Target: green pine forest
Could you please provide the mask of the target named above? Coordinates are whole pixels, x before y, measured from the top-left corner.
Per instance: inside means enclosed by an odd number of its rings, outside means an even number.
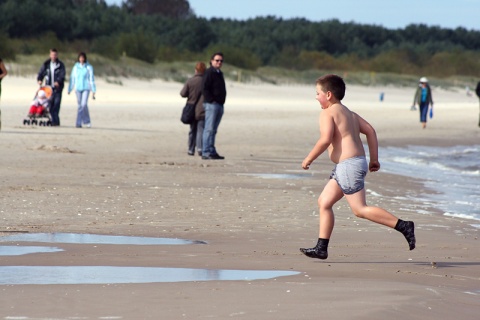
[[[127,0],[120,6],[109,6],[102,0],[0,0],[0,56],[19,70],[28,71],[28,63],[38,67],[39,62],[47,58],[49,48],[55,47],[59,50],[61,59],[72,64],[78,52],[83,51],[87,52],[91,61],[95,59],[100,75],[108,76],[157,77],[183,81],[196,61],[208,61],[211,53],[221,51],[225,54],[226,70],[240,81],[255,79],[277,83],[279,79],[290,78],[298,82],[312,82],[320,73],[334,72],[350,77],[351,81],[369,84],[373,82],[406,82],[423,75],[434,78],[439,82],[456,80],[460,83],[472,81],[480,76],[480,31],[462,28],[450,29],[420,24],[409,25],[402,29],[388,29],[381,26],[341,22],[337,20],[314,22],[303,19],[282,19],[274,16],[260,17],[243,21],[217,18],[208,19],[197,17],[186,0]]]

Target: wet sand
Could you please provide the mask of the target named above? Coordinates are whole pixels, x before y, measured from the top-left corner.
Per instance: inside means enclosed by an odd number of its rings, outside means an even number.
[[[98,80],[97,100],[89,102],[93,128],[75,128],[76,107],[74,96],[64,93],[61,114],[61,127],[26,127],[21,124],[36,89],[34,79],[8,77],[3,81],[0,173],[2,236],[20,232],[37,233],[79,233],[188,239],[206,241],[208,245],[129,245],[53,244],[66,251],[0,257],[0,266],[95,266],[193,268],[205,270],[272,270],[299,271],[298,275],[251,281],[207,281],[139,284],[0,285],[0,317],[31,319],[372,319],[449,319],[453,318],[476,319],[480,310],[480,261],[479,230],[472,227],[472,221],[445,217],[431,208],[427,214],[414,213],[421,203],[404,203],[394,196],[428,193],[419,180],[379,172],[367,175],[368,204],[382,206],[401,218],[415,221],[417,228],[417,249],[410,251],[402,235],[385,227],[354,217],[344,200],[335,205],[336,223],[327,261],[309,259],[298,252],[299,247],[314,246],[318,235],[318,216],[316,200],[333,166],[324,154],[308,171],[301,170],[301,162],[318,138],[318,106],[313,85],[282,87],[228,83],[225,113],[217,137],[218,152],[227,158],[223,161],[207,161],[187,155],[187,127],[178,120],[184,101],[179,95],[182,84],[157,81],[124,80],[121,86]],[[414,88],[348,87],[344,103],[372,123],[376,129],[381,146],[479,144],[478,99],[467,96],[461,91],[435,89],[435,115],[425,131],[421,129],[417,112],[410,111]],[[20,243],[31,246],[45,246],[45,243]],[[386,93],[382,103],[378,98],[381,91]]]

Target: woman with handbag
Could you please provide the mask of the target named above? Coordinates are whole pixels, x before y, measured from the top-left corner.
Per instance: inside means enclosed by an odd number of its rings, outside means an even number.
[[[434,117],[433,116],[433,105],[432,94],[430,86],[426,77],[422,77],[419,81],[419,85],[417,88],[414,98],[413,104],[411,110],[416,110],[415,105],[418,104],[420,112],[420,121],[423,129],[427,128],[426,127],[428,110],[430,104],[430,118]]]
[[[203,75],[206,69],[206,65],[202,62],[197,62],[195,69],[195,75],[187,80],[180,92],[181,97],[187,98],[186,104],[190,106],[194,105],[195,112],[195,116],[190,123],[190,128],[188,136],[188,155],[194,156],[195,152],[195,148],[197,148],[198,153],[201,157],[203,133],[205,118],[205,112],[203,107],[202,84]]]

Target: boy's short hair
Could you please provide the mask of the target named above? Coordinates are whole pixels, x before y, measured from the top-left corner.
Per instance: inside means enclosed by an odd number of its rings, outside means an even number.
[[[344,81],[340,76],[332,74],[328,74],[321,77],[316,80],[316,84],[321,86],[323,91],[325,92],[330,91],[338,100],[342,100],[344,98],[345,94],[346,86]]]

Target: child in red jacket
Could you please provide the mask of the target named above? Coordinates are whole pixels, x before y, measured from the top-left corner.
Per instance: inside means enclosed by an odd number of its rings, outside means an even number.
[[[49,101],[46,95],[45,91],[40,89],[37,94],[37,97],[33,100],[28,116],[30,118],[40,117],[48,106]]]

